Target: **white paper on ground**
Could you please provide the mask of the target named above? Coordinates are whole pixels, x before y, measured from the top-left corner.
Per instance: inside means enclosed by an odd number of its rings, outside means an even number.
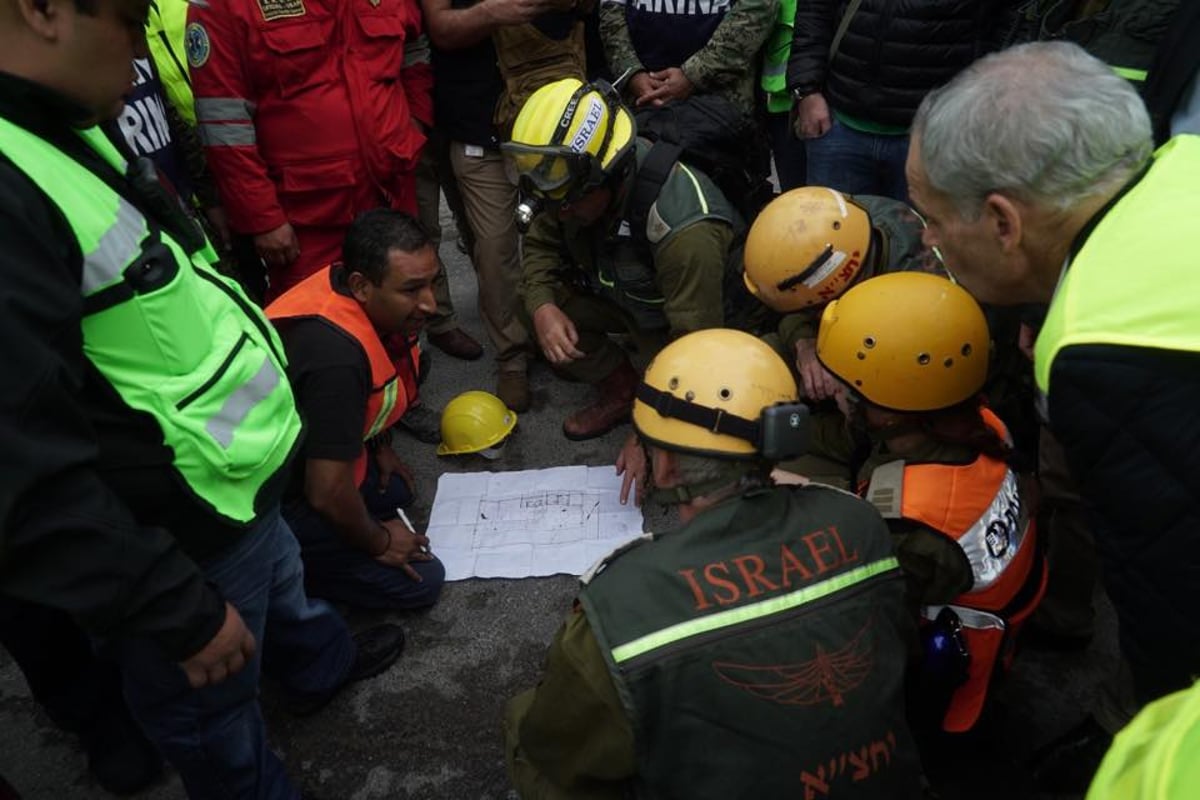
[[[579,575],[599,559],[642,532],[643,517],[637,506],[619,504],[620,479],[610,467],[571,466],[510,472],[442,474],[439,481],[427,531],[431,549],[445,565],[447,581],[477,577],[502,577],[515,578],[565,573]]]

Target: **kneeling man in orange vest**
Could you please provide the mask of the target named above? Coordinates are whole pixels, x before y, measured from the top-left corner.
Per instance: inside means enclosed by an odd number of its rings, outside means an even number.
[[[306,585],[311,595],[366,608],[418,608],[435,603],[444,580],[444,566],[428,552],[428,540],[397,518],[399,508],[413,502],[412,476],[391,447],[391,429],[415,399],[419,356],[416,337],[424,321],[435,311],[432,283],[438,271],[434,246],[420,224],[406,213],[378,208],[360,215],[348,229],[342,260],[309,277],[269,305],[266,312],[280,332],[289,360],[288,371],[307,432],[302,453],[285,496],[284,515],[301,543]]]

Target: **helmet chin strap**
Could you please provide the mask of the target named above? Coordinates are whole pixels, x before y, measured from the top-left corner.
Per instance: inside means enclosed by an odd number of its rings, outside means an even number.
[[[702,497],[708,497],[719,500],[748,488],[753,488],[764,484],[763,477],[752,474],[745,474],[733,480],[726,476],[719,477],[696,483],[665,488],[654,486],[652,473],[647,477],[652,487],[646,496],[646,502],[662,504],[668,506],[686,505]],[[731,490],[721,494],[720,489]]]

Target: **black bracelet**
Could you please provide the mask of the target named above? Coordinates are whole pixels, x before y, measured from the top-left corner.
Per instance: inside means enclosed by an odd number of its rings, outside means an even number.
[[[378,525],[384,531],[387,536],[387,542],[382,550],[378,553],[372,555],[373,558],[378,558],[386,553],[390,548],[392,541],[392,535],[390,530],[387,526],[380,522]]]

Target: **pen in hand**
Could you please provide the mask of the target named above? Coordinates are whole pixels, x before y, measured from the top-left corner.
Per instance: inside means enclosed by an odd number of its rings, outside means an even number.
[[[402,523],[409,528],[409,530],[415,534],[416,532],[415,528],[402,508],[396,506],[396,511],[399,518]],[[428,554],[430,551],[428,547],[422,545],[420,548],[421,552]]]

